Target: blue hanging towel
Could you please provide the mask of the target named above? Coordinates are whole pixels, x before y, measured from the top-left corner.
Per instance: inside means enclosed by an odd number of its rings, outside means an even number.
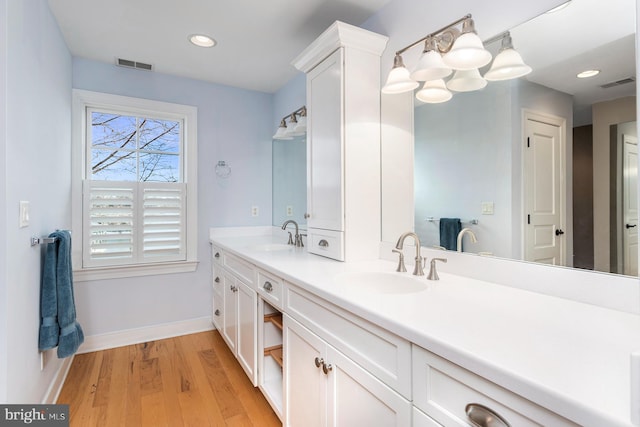
[[[55,239],[53,243],[47,244],[41,291],[41,321],[39,341],[39,347],[42,351],[58,346],[57,354],[60,359],[73,355],[84,340],[84,336],[81,326],[77,323],[73,287],[73,275],[71,260],[71,236],[69,232],[64,230],[51,233],[49,237]]]
[[[457,250],[457,237],[461,229],[461,220],[458,218],[441,218],[439,221],[440,245],[448,250],[452,250],[453,251]]]

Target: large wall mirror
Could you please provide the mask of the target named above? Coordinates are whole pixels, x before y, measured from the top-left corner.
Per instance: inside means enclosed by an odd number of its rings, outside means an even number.
[[[274,226],[280,226],[287,220],[291,219],[295,221],[301,226],[306,227],[306,220],[304,216],[306,209],[306,135],[294,137],[290,139],[273,139],[272,144],[272,217]]]
[[[425,104],[415,101],[414,117],[415,145],[415,228],[424,246],[441,246],[439,223],[441,218],[461,218],[462,227],[471,228],[478,240],[474,244],[467,234],[462,241],[462,251],[515,259],[539,262],[637,276],[637,147],[635,63],[635,2],[631,0],[573,0],[562,9],[541,15],[510,30],[514,46],[534,72],[517,80],[490,83],[481,91],[457,93],[445,104]],[[536,229],[534,215],[551,212],[557,216]],[[600,70],[600,74],[589,78],[578,78],[577,73],[590,69]],[[542,157],[552,160],[558,169],[535,166]],[[527,144],[527,136],[544,140],[534,148]],[[495,54],[500,46],[498,42],[486,47]],[[545,142],[556,139],[557,150]],[[557,253],[546,251],[553,245]]]

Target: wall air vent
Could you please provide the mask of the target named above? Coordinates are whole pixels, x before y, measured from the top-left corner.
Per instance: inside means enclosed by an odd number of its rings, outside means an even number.
[[[608,83],[601,85],[600,87],[604,89],[622,85],[635,82],[635,78],[633,77],[629,77],[623,79]]]
[[[117,58],[116,63],[119,66],[138,69],[149,71],[152,71],[152,66],[153,65],[140,62],[133,61],[120,58]]]

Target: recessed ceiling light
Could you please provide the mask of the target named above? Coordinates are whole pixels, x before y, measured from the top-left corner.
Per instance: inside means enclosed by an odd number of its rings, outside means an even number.
[[[600,70],[587,70],[577,74],[577,77],[580,78],[587,78],[595,76],[599,74],[600,72]]]
[[[567,7],[571,2],[571,0],[570,0],[556,7],[551,9],[544,13],[550,14],[561,10]]]
[[[214,39],[206,35],[202,34],[193,34],[188,37],[188,38],[191,43],[197,46],[202,47],[211,47],[215,46],[216,42]]]

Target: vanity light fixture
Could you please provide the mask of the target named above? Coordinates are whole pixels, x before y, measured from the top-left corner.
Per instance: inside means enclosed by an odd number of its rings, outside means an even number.
[[[417,99],[430,103],[445,102],[453,96],[450,91],[465,92],[482,89],[487,85],[487,80],[504,80],[519,77],[531,72],[531,67],[525,64],[513,47],[510,35],[508,31],[483,43],[477,35],[472,15],[469,14],[452,23],[397,51],[394,58],[394,65],[381,91],[386,94],[396,94],[411,91],[417,88],[423,80],[425,85],[415,94]],[[424,50],[415,68],[410,73],[404,65],[402,54],[411,48],[424,42]],[[487,75],[481,77],[479,69],[491,62],[492,54],[483,45],[502,39],[502,47]],[[443,79],[447,78],[454,71],[453,77],[445,83]]]
[[[520,77],[528,74],[532,71],[531,67],[525,64],[520,54],[514,49],[510,33],[508,31],[497,37],[497,39],[502,39],[502,42],[500,51],[494,60],[490,69],[484,76],[485,80],[496,81],[507,80]],[[493,42],[496,38],[487,41],[487,43]]]
[[[188,36],[188,40],[193,44],[200,47],[205,47],[207,48],[212,47],[216,45],[216,41],[212,38],[206,35],[202,34],[192,34]]]
[[[593,77],[599,74],[600,72],[600,70],[592,69],[590,70],[586,70],[577,74],[577,77],[583,79],[581,78],[586,78]]]
[[[306,134],[306,117],[307,115],[306,106],[303,106],[282,118],[279,126],[272,138],[282,140],[291,140],[295,136],[300,136]]]

